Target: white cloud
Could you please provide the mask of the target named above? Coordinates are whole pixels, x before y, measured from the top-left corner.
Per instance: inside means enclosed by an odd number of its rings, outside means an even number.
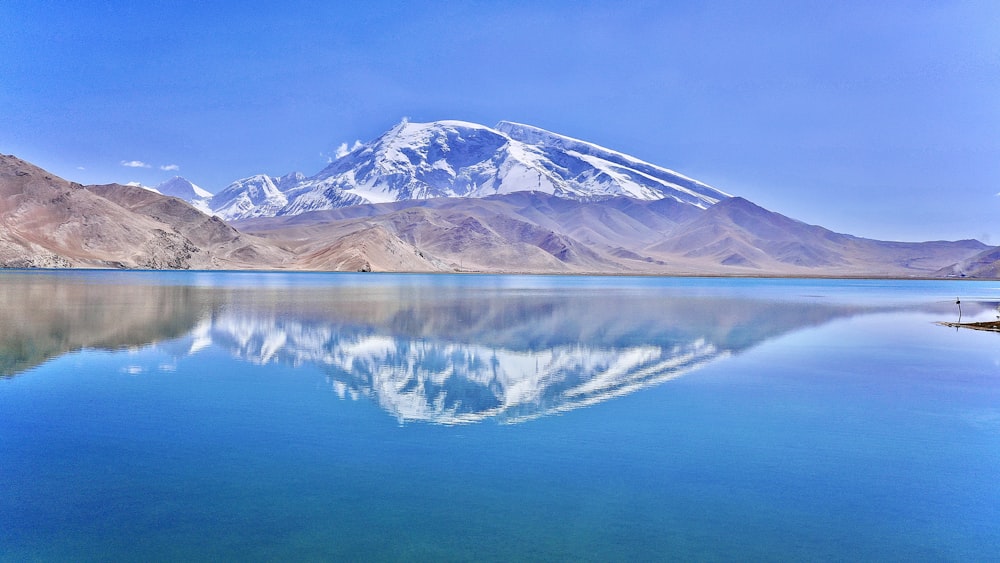
[[[133,168],[151,168],[151,165],[148,164],[141,161],[136,160],[126,161],[124,160],[120,162],[122,166]]]
[[[362,146],[361,140],[355,140],[354,144],[349,147],[347,142],[341,143],[336,150],[335,155],[338,159],[348,154],[353,151]]]
[[[162,165],[160,166],[160,170],[167,171],[179,171],[180,168],[179,165],[173,164],[169,164],[167,165]]]
[[[77,166],[76,169],[79,170],[83,171],[87,169],[83,166]]]

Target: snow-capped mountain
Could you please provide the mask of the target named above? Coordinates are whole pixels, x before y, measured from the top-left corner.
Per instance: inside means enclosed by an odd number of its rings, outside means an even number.
[[[501,121],[495,128],[456,120],[414,124],[404,120],[380,137],[343,155],[317,174],[307,178],[291,175],[277,179],[259,175],[232,183],[210,202],[214,213],[225,219],[289,215],[361,204],[444,197],[481,197],[525,191],[536,191],[571,199],[589,201],[621,196],[642,200],[672,199],[704,209],[730,195],[678,173],[602,147],[526,125]]]
[[[153,190],[164,195],[181,199],[191,204],[195,207],[204,212],[211,214],[211,207],[209,203],[213,196],[213,194],[184,178],[179,176],[176,176],[156,186]]]
[[[263,173],[235,181],[214,196],[211,202],[212,211],[218,216],[229,219],[239,219],[264,216],[273,216],[287,205],[288,201],[285,195],[277,186],[273,178]]]
[[[211,209],[214,214],[227,219],[240,219],[265,216],[274,216],[289,203],[284,192],[305,180],[305,175],[300,172],[294,172],[280,177],[276,177],[260,174],[235,181],[214,196],[211,201]]]
[[[272,177],[271,180],[279,190],[288,190],[304,180],[306,177],[302,172],[294,172],[278,177]]]

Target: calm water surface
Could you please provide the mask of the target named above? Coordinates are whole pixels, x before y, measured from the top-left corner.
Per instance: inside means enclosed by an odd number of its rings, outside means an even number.
[[[1000,334],[950,329],[933,322],[957,320],[959,296],[964,320],[995,320],[1000,282],[837,281],[481,276],[107,272],[0,272],[0,560],[594,560],[991,560],[1000,548]]]

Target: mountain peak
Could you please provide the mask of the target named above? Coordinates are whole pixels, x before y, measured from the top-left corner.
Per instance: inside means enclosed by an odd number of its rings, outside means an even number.
[[[238,210],[229,205],[233,198],[217,198],[212,207],[218,212],[225,206],[224,218],[231,219],[269,215],[288,215],[360,204],[446,197],[466,197],[477,198],[523,191],[535,191],[575,200],[588,201],[619,197],[650,201],[668,198],[703,209],[731,196],[707,185],[672,171],[597,145],[524,124],[502,121],[494,128],[461,120],[447,120],[419,123],[404,119],[376,139],[335,160],[316,175],[298,181],[275,182],[287,198],[287,204],[276,209],[277,199],[269,199],[267,213],[247,205],[254,197],[245,198]]]
[[[577,139],[555,133],[536,126],[509,121],[500,121],[493,128],[513,138],[526,142],[533,142],[527,139],[554,138],[559,138],[579,142],[584,142]]]
[[[282,191],[271,177],[265,174],[258,174],[235,181],[214,196],[211,201],[211,206],[215,214],[228,220],[265,216],[272,216],[289,202]],[[287,183],[298,177],[293,175],[284,176],[278,179],[280,184],[283,178]]]
[[[204,199],[211,198],[212,194],[183,177],[179,176],[175,176],[170,179],[163,182],[155,187],[156,191],[162,194],[182,199],[186,201],[191,201],[197,199]]]

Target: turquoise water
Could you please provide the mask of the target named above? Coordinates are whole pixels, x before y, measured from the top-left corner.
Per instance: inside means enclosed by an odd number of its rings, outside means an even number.
[[[1000,334],[950,329],[933,323],[957,319],[956,297],[962,297],[963,320],[994,320],[1000,289],[998,282],[765,280],[480,276],[107,272],[8,272],[0,281],[0,560],[652,560],[989,560],[1000,549]]]

